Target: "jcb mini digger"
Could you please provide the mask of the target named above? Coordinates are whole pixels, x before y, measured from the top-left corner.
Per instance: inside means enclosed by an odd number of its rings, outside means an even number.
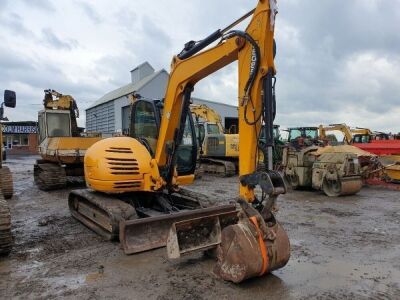
[[[239,282],[248,278],[262,275],[285,265],[290,257],[290,248],[287,234],[274,217],[273,210],[277,196],[286,192],[282,177],[272,170],[272,160],[275,70],[274,24],[276,12],[276,0],[259,0],[256,8],[224,29],[216,31],[201,41],[187,43],[182,51],[172,59],[170,76],[164,101],[137,100],[132,106],[131,119],[131,137],[118,137],[101,140],[87,150],[84,162],[85,176],[88,189],[72,191],[69,196],[69,206],[73,216],[95,231],[109,238],[118,236],[126,253],[134,253],[167,245],[169,257],[176,258],[194,251],[216,249],[218,261],[214,272],[226,280]],[[216,200],[207,201],[207,197],[184,190],[180,186],[193,183],[197,146],[190,109],[191,92],[197,82],[236,60],[238,61],[239,79],[239,163],[240,186],[237,203],[218,206]],[[257,172],[258,144],[262,123],[264,123],[265,148],[263,152],[269,157],[266,170]],[[249,16],[253,16],[245,32],[231,29]],[[255,191],[256,185],[261,187],[261,197],[256,197]],[[215,46],[202,50],[218,39],[219,41]]]

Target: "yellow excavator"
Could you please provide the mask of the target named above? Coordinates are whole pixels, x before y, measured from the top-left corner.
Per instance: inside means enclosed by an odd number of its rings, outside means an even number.
[[[69,206],[72,215],[90,228],[108,238],[119,237],[125,253],[135,253],[168,245],[168,255],[175,258],[192,252],[214,249],[217,253],[217,262],[214,272],[227,281],[240,282],[248,278],[260,276],[285,265],[290,257],[289,239],[284,229],[274,217],[277,197],[287,191],[280,173],[272,171],[272,149],[267,142],[265,152],[270,158],[265,171],[256,171],[257,165],[258,139],[263,122],[266,137],[273,137],[275,65],[274,23],[276,12],[276,1],[259,0],[256,8],[224,29],[216,31],[204,39],[197,42],[188,42],[182,51],[172,59],[170,75],[164,100],[158,101],[139,99],[133,103],[131,113],[131,137],[118,137],[101,140],[87,150],[84,163],[86,183],[89,189],[72,191],[69,196]],[[191,94],[197,82],[234,61],[238,61],[239,75],[239,167],[240,179],[238,201],[227,205],[215,205],[219,202],[202,195],[190,192],[180,187],[194,182],[197,148],[193,120],[190,110]],[[232,28],[251,15],[251,21],[244,32]],[[255,189],[260,186],[260,194],[256,196]],[[204,50],[208,46],[218,40],[216,45]]]
[[[77,118],[79,118],[79,111],[75,99],[69,95],[64,95],[52,89],[48,89],[44,91],[45,94],[43,102],[44,109],[38,113],[39,141],[39,152],[41,159],[36,161],[34,168],[34,181],[38,188],[45,191],[65,188],[68,182],[81,182],[83,178],[83,161],[86,150],[101,138],[96,135],[91,136],[89,135],[83,136],[77,125]]]
[[[5,199],[10,199],[13,195],[13,182],[12,175],[8,167],[3,166],[3,155],[0,155],[0,255],[7,255],[11,250],[13,242],[13,239],[11,231],[11,215],[10,210],[7,203]],[[14,108],[16,105],[16,95],[14,91],[6,90],[4,92],[4,101],[0,107],[0,147],[3,147],[2,126],[1,121],[8,119],[4,117],[4,106],[7,107]]]
[[[351,144],[353,139],[353,136],[354,132],[345,124],[331,124],[327,126],[321,125],[319,127],[319,136],[322,141],[328,141],[329,134],[328,136],[327,132],[335,131],[341,131],[344,137],[344,141],[342,141],[346,144]]]
[[[216,111],[204,104],[190,104],[190,111],[194,117],[196,133],[198,140],[200,150],[199,159],[201,172],[213,174],[223,177],[235,176],[238,163],[239,151],[239,134],[225,134],[220,115]]]

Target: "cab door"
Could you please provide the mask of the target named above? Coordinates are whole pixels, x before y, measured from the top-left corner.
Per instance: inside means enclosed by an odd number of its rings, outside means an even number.
[[[131,115],[130,136],[137,139],[146,146],[153,158],[155,155],[156,147],[158,139],[162,112],[162,101],[156,100],[137,100],[132,104]],[[197,144],[193,120],[190,113],[189,113],[186,118],[185,128],[182,140],[177,150],[177,164],[178,176],[193,174],[196,166]]]

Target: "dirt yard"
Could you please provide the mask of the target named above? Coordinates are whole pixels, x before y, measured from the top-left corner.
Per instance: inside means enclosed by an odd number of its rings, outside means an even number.
[[[188,257],[179,261],[169,262],[164,248],[130,256],[124,255],[118,244],[105,241],[71,217],[67,205],[68,190],[56,191],[47,193],[38,190],[33,183],[33,164],[35,157],[9,159],[7,163],[14,173],[16,196],[9,202],[12,212],[15,246],[9,257],[0,257],[0,298],[49,298],[62,297],[74,299],[96,299],[100,298],[121,299],[310,299],[400,299],[400,192],[365,187],[356,197],[328,198],[318,192],[306,191],[291,192],[279,199],[280,210],[276,216],[288,232],[291,243],[291,257],[287,266],[266,276],[250,280],[238,285],[222,281],[212,274],[213,260],[202,256]],[[189,188],[214,196],[222,201],[237,196],[237,177],[227,178],[204,177]]]

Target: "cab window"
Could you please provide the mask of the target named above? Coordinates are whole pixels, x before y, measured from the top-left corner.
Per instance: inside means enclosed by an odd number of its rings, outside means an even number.
[[[158,135],[155,114],[153,105],[150,102],[141,101],[136,104],[135,108],[134,123],[134,131],[133,133],[134,137],[147,138],[157,139]]]
[[[192,133],[192,129],[190,120],[187,116],[186,120],[185,127],[181,144],[178,146],[177,153],[177,170],[179,175],[184,175],[192,173],[194,168],[195,160],[194,156],[197,152],[193,150],[194,142],[194,137]]]
[[[207,133],[210,134],[220,134],[218,125],[216,124],[207,124]]]
[[[48,136],[51,137],[67,137],[71,136],[70,122],[70,118],[69,114],[65,113],[51,113],[47,112],[46,114],[47,124],[47,128]]]

